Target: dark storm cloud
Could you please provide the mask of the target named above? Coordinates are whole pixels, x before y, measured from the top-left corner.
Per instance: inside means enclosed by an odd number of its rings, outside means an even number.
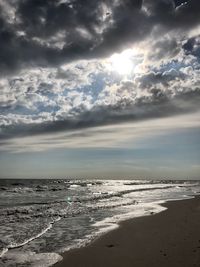
[[[200,21],[200,1],[196,0],[189,0],[186,4],[180,5],[181,1],[176,1],[176,6],[173,0],[143,0],[109,1],[73,0],[69,1],[47,0],[31,0],[11,1],[1,1],[2,9],[0,13],[0,68],[1,74],[14,71],[22,68],[34,66],[57,66],[62,63],[71,61],[77,59],[101,57],[106,56],[115,51],[126,48],[129,45],[142,40],[150,34],[155,26],[160,26],[167,31],[173,29],[186,30],[197,25]],[[9,8],[9,4],[14,10],[14,17],[11,21],[6,16],[5,9]],[[175,45],[172,41],[171,46]]]
[[[151,61],[157,61],[167,58],[169,59],[174,57],[179,53],[181,49],[181,45],[179,44],[175,38],[165,38],[162,40],[158,40],[152,47],[152,51],[149,53],[148,58]]]
[[[27,37],[23,36],[17,36],[13,30],[9,28],[10,27],[3,22],[5,21],[0,20],[0,68],[1,74],[5,74],[5,73],[14,71],[20,67],[22,68],[24,64],[29,67],[34,66],[36,62],[40,66],[48,64],[46,63],[52,64],[57,63],[59,54],[56,50],[49,47],[45,47],[34,42],[31,42]]]
[[[176,6],[176,1],[170,0],[154,0],[156,1],[148,0],[144,0],[144,5],[146,6],[149,13],[149,17],[152,22],[154,26],[162,26],[166,29],[170,29],[169,30],[173,29],[182,30],[182,31],[187,30],[199,24],[200,20],[200,2],[197,0],[191,0],[185,1],[180,5]]]
[[[157,85],[161,85],[165,86],[166,89],[169,89],[169,83],[171,82],[175,83],[175,79],[184,80],[186,77],[187,76],[183,73],[174,69],[171,69],[171,70],[163,72],[156,72],[150,71],[152,72],[147,73],[139,78],[135,79],[138,83],[140,88],[142,89],[149,88],[153,88]]]
[[[196,36],[196,37],[191,38],[187,40],[187,41],[183,46],[183,48],[185,52],[187,55],[191,55],[195,56],[199,61],[200,59],[200,36]]]
[[[0,48],[1,52],[0,57],[1,61],[0,68],[3,72],[12,71],[19,67],[30,66],[55,66],[67,61],[87,57],[94,57],[102,55],[106,52],[106,46],[110,47],[114,44],[119,41],[120,30],[124,37],[131,34],[127,29],[125,34],[123,29],[127,28],[130,19],[130,15],[137,14],[142,2],[141,0],[129,1],[125,1],[119,6],[115,8],[115,1],[98,1],[80,0],[74,1],[42,0],[34,0],[24,1],[23,0],[16,3],[15,18],[14,23],[7,23],[1,11],[0,26],[1,24],[0,37]],[[114,25],[109,30],[109,16],[113,15]],[[106,5],[107,11],[102,11],[102,4]],[[85,31],[85,35],[80,33],[80,30]],[[58,46],[63,41],[62,48]],[[57,38],[57,46],[55,44],[55,38]],[[103,33],[101,27],[105,28]],[[58,33],[63,37],[57,36]]]
[[[122,99],[114,105],[110,106],[111,105],[106,106],[96,107],[89,111],[83,112],[79,115],[72,118],[68,118],[51,122],[44,122],[40,124],[32,124],[34,123],[26,124],[5,126],[1,126],[0,139],[6,139],[25,136],[52,133],[63,131],[67,131],[104,125],[121,123],[126,122],[131,122],[155,118],[171,116],[189,112],[194,112],[199,110],[200,94],[200,89],[196,88],[194,91],[186,92],[181,94],[177,94],[174,98],[170,97],[170,93],[167,94],[161,90],[157,89],[152,89],[150,95],[141,97],[134,103],[130,100]]]

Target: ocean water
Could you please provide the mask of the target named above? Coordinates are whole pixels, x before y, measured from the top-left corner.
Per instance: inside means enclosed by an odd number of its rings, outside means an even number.
[[[139,180],[28,180],[15,180],[0,180],[0,266],[9,267],[19,266],[46,267],[50,266],[62,259],[61,253],[72,248],[83,246],[99,235],[116,227],[117,223],[128,218],[150,215],[166,209],[160,205],[167,200],[171,200],[189,198],[200,193],[200,182],[194,181],[161,181]]]

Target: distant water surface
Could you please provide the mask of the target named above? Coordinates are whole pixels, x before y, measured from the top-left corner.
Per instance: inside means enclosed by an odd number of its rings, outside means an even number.
[[[160,181],[138,180],[30,180],[26,179],[22,180],[5,180],[1,179],[0,185],[0,266],[9,267],[19,266],[46,267],[52,265],[61,259],[60,253],[71,248],[81,246],[89,242],[96,236],[117,226],[117,222],[124,219],[159,212],[165,209],[160,204],[167,200],[182,199],[190,197],[200,193],[200,183],[196,181]]]

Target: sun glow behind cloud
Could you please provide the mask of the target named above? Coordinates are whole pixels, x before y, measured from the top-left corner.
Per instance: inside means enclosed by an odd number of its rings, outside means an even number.
[[[135,66],[134,57],[136,54],[136,52],[132,49],[127,49],[120,53],[116,53],[111,56],[106,62],[106,65],[108,70],[116,72],[121,75],[127,75],[131,74],[134,70]]]

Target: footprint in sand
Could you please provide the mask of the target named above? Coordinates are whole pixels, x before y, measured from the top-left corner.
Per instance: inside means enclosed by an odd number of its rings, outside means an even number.
[[[115,246],[112,244],[108,244],[110,245],[105,245],[109,248],[111,248]]]

